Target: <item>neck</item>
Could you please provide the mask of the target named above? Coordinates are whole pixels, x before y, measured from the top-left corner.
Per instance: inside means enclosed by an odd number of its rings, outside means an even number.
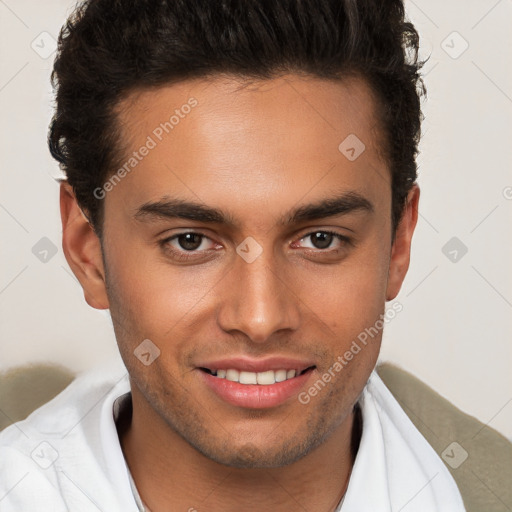
[[[283,512],[296,511],[298,506],[305,510],[334,511],[345,493],[360,441],[362,425],[359,408],[349,413],[345,419],[323,444],[295,463],[277,468],[240,469],[219,464],[200,453],[158,417],[146,410],[147,404],[132,392],[133,414],[131,418],[124,418],[117,427],[122,449],[141,498],[152,512],[167,511],[171,502],[174,510],[221,512],[233,512],[242,509],[248,512],[259,511],[263,508],[278,509]]]

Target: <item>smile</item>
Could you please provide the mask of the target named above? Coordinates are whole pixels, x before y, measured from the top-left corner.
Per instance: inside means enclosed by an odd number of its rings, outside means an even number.
[[[270,385],[292,379],[304,373],[313,368],[314,367],[309,367],[301,371],[294,369],[287,369],[269,370],[261,372],[255,372],[232,369],[214,369],[202,368],[200,369],[218,378],[247,385],[256,385]]]
[[[263,409],[277,407],[291,401],[305,387],[315,371],[317,366],[308,366],[299,370],[295,369],[283,368],[259,371],[240,370],[235,368],[210,369],[203,366],[197,368],[200,379],[213,394],[222,401],[238,408],[244,408]]]

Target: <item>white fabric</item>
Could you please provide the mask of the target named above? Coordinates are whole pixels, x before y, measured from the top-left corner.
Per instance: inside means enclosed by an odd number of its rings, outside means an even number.
[[[130,390],[127,372],[120,358],[79,377],[58,396],[34,412],[25,420],[12,425],[0,433],[0,512],[98,512],[135,512],[139,510],[131,487],[129,474],[120,445],[114,420],[114,401]],[[361,442],[345,497],[337,511],[342,512],[461,512],[465,510],[456,484],[440,458],[411,422],[379,377],[373,372],[360,398],[363,427]]]
[[[371,375],[359,401],[363,419],[363,429],[360,446],[354,465],[343,505],[339,512],[454,512],[465,511],[461,495],[453,478],[440,458],[422,435],[413,424],[375,371]]]

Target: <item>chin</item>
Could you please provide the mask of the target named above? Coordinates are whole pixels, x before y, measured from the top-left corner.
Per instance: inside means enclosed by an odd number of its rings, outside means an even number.
[[[294,463],[304,457],[324,440],[316,437],[302,441],[297,440],[294,442],[289,441],[281,442],[277,445],[267,446],[262,447],[250,442],[246,442],[237,447],[234,443],[232,439],[228,440],[229,446],[193,446],[203,455],[209,459],[223,465],[235,468],[258,469],[266,469],[283,467]]]

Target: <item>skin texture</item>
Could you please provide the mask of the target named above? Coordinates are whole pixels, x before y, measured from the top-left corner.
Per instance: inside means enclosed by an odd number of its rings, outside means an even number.
[[[353,408],[377,360],[381,341],[380,333],[305,406],[295,396],[279,406],[260,410],[239,407],[226,403],[203,384],[196,366],[201,360],[243,355],[255,358],[283,356],[312,360],[316,366],[302,390],[307,390],[349,348],[353,340],[384,313],[385,302],[396,297],[408,268],[411,240],[416,223],[419,189],[414,185],[393,243],[391,221],[391,176],[383,154],[374,99],[364,80],[353,78],[338,82],[288,75],[243,87],[232,76],[195,80],[131,94],[118,108],[128,158],[169,115],[192,97],[199,102],[106,196],[103,246],[75,202],[71,188],[63,182],[61,192],[64,253],[82,286],[86,301],[96,309],[110,308],[119,348],[131,378],[134,418],[120,433],[123,451],[143,500],[153,512],[172,510],[222,511],[291,510],[333,511],[346,489],[360,432],[355,428]],[[234,225],[165,218],[135,218],[139,206],[167,197],[179,198],[217,208],[233,217]],[[350,192],[358,193],[373,205],[373,211],[360,210],[292,225],[280,225],[277,220],[296,207]],[[350,133],[365,143],[365,152],[351,162],[337,148]],[[133,355],[143,339],[149,339],[162,351],[148,367]],[[262,253],[250,264],[238,255],[235,248],[248,236],[262,247]],[[194,253],[177,239],[162,243],[169,236],[189,232],[202,233]],[[315,242],[314,232],[330,230],[349,238],[348,242],[336,239]],[[188,261],[176,260],[176,253],[192,256]]]

